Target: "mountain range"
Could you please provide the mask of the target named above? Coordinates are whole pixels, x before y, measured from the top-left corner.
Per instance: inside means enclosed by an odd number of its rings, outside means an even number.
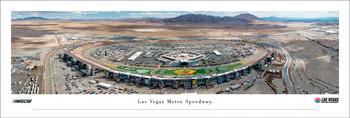
[[[24,18],[19,18],[14,20],[50,20],[50,19],[42,17],[26,17]]]
[[[236,16],[230,17],[231,16],[226,16],[222,17],[209,15],[199,14],[188,14],[182,15],[172,18],[168,18],[164,19],[152,17],[134,18],[129,18],[111,19],[87,19],[89,20],[129,20],[133,21],[142,20],[149,20],[153,22],[177,23],[249,23],[255,21],[275,21],[296,22],[339,22],[339,18],[337,17],[330,17],[310,18],[302,18],[282,17],[273,17],[275,16],[268,17],[264,17],[260,18],[254,15],[247,13],[243,13],[245,14],[240,14]],[[60,20],[58,19],[50,19],[42,17],[24,17],[26,18],[11,19],[14,20]],[[88,20],[86,19],[68,19],[71,20],[77,21],[81,21]]]
[[[192,23],[247,23],[258,20],[263,20],[251,14],[245,13],[246,14],[242,14],[232,17],[227,16],[223,17],[207,15],[199,14],[189,14],[183,15],[173,18],[164,19],[161,21],[166,22],[175,22]]]

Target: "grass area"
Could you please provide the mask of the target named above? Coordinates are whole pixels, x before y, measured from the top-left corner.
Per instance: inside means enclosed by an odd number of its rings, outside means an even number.
[[[233,70],[234,69],[245,64],[249,62],[250,61],[245,61],[245,62],[233,64],[232,65],[224,66],[217,67],[215,68],[216,72],[217,73],[221,73]]]
[[[216,72],[217,73],[221,73],[225,72],[230,71],[238,67],[243,65],[243,63],[237,63],[235,64],[234,64],[226,66],[217,67],[215,68]]]
[[[151,70],[150,69],[138,68],[133,68],[127,67],[119,66],[116,68],[123,70],[136,73],[140,74],[151,75]]]
[[[160,75],[171,75],[175,76],[188,75],[195,75],[208,74],[213,72],[213,70],[205,68],[201,68],[203,69],[183,69],[167,70],[159,70],[155,72],[155,74]]]
[[[214,71],[211,69],[203,68],[201,69],[196,69],[196,73],[195,71],[194,75],[207,74],[211,73]]]
[[[151,71],[153,71],[151,69],[137,68],[133,68],[121,66],[112,65],[108,64],[108,66],[122,70],[131,72],[139,74],[150,75],[151,75]]]
[[[155,74],[160,75],[177,75],[177,73],[174,73],[174,70],[157,70],[155,73]]]

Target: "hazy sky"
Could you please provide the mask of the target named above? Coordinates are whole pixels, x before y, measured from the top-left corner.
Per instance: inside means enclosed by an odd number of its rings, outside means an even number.
[[[224,11],[12,11],[11,17],[14,19],[28,17],[43,17],[53,19],[57,18],[62,19],[116,19],[139,18],[149,17],[162,18],[170,18],[186,14],[204,14],[218,16],[234,16],[243,13],[250,13],[259,17],[271,17],[269,16],[281,17],[305,18],[332,17],[339,17],[339,11],[234,11],[230,12]]]

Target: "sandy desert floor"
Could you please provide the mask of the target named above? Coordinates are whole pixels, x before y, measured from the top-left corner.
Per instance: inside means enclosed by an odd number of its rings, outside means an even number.
[[[12,21],[12,42],[11,46],[14,48],[31,48],[36,47],[40,48],[51,47],[57,47],[58,45],[54,36],[55,34],[66,33],[81,33],[102,34],[120,36],[131,36],[157,38],[170,38],[193,37],[221,37],[230,36],[253,35],[260,35],[267,34],[280,33],[300,30],[308,28],[311,23],[288,23],[272,22],[256,23],[241,25],[221,25],[205,24],[201,25],[187,24],[173,24],[151,23],[143,21],[136,22],[114,21],[76,21],[54,20],[37,21]]]

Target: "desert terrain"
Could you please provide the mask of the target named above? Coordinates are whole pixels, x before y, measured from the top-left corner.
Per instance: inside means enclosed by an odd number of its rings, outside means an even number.
[[[324,94],[328,93],[335,94],[339,93],[339,61],[338,57],[339,39],[339,34],[327,33],[328,29],[338,29],[337,25],[324,26],[313,22],[288,22],[259,20],[261,19],[244,21],[237,23],[232,23],[222,22],[221,19],[214,19],[216,22],[197,23],[199,22],[179,22],[179,19],[169,19],[165,22],[157,20],[125,20],[121,21],[105,20],[34,20],[14,20],[11,24],[11,41],[13,64],[31,66],[39,66],[38,70],[32,73],[36,75],[46,74],[48,78],[56,76],[56,70],[53,74],[45,72],[45,68],[54,67],[63,69],[64,73],[69,73],[71,70],[65,70],[65,64],[59,60],[58,52],[63,53],[65,48],[92,42],[101,41],[112,41],[127,40],[131,41],[144,40],[201,40],[214,39],[221,40],[230,39],[243,40],[247,42],[261,42],[280,46],[284,48],[275,48],[270,50],[276,50],[276,60],[269,65],[262,72],[257,71],[243,79],[254,81],[248,88],[242,90],[227,92],[227,94],[241,94],[245,93],[262,94],[285,94],[289,93],[304,94]],[[217,86],[213,89],[200,88],[186,91],[207,94],[212,94],[236,83],[242,83],[247,81],[240,80],[236,80],[230,83]],[[39,79],[43,84],[47,83],[46,88],[40,88],[40,92],[44,92],[53,94],[55,91],[55,79]],[[271,74],[271,70],[279,72],[283,70],[289,59],[287,55],[291,56],[291,64],[287,66],[292,88],[288,88],[288,83],[280,73]],[[151,91],[155,93],[183,93],[187,90],[160,89]],[[150,93],[149,90],[135,88],[133,89],[145,94]],[[263,78],[258,80],[253,80],[254,76]],[[66,87],[59,87],[63,92]],[[316,28],[324,30],[322,31],[314,30]],[[45,64],[45,60],[52,65]],[[21,86],[15,86],[16,89],[21,88]],[[20,93],[15,89],[13,93]],[[59,80],[63,83],[67,81]],[[128,86],[123,84],[118,86]],[[67,75],[58,75],[64,77]],[[236,19],[227,19],[230,20],[238,20]],[[31,58],[39,58],[34,60]]]

